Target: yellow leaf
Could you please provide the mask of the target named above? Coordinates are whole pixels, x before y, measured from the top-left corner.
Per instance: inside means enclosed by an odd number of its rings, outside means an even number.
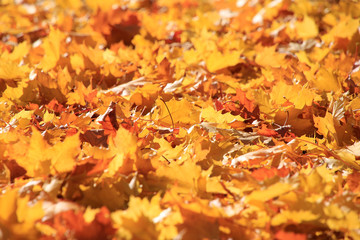
[[[352,19],[350,16],[344,19],[339,23],[334,26],[329,33],[325,34],[322,38],[326,43],[329,43],[335,40],[335,38],[345,38],[350,39],[358,30],[359,24],[359,19]]]
[[[307,85],[299,86],[301,85],[289,85],[281,81],[281,82],[276,83],[278,84],[274,86],[270,95],[273,102],[279,105],[283,104],[288,101],[294,104],[295,108],[298,109],[302,109],[306,106],[311,106],[313,102],[313,100],[321,100],[320,96],[319,96],[312,90],[307,87]]]
[[[201,56],[199,52],[194,49],[189,49],[188,51],[184,52],[184,60],[186,63],[186,64],[190,65],[198,63],[201,59]]]
[[[344,217],[344,213],[341,210],[337,204],[332,204],[328,206],[325,206],[324,208],[324,212],[327,216],[332,217],[339,219],[343,218]]]
[[[18,80],[22,78],[25,78],[30,71],[29,70],[27,66],[19,66],[19,64],[12,61],[9,61],[1,58],[0,61],[0,79],[11,80]]]
[[[295,85],[298,86],[294,89],[298,89],[298,95],[293,98],[289,99],[290,102],[294,103],[295,108],[299,109],[303,109],[306,106],[312,106],[313,101],[316,101],[321,100],[321,97],[315,93],[312,89],[307,88],[307,87],[305,84],[301,89],[299,85]]]
[[[360,111],[360,97],[358,97],[354,98],[350,103],[350,106],[353,111],[356,112]]]
[[[46,72],[55,67],[60,57],[61,51],[60,53],[61,43],[65,37],[65,34],[60,31],[59,29],[55,29],[51,26],[49,35],[46,37],[42,46],[44,50],[45,54],[39,66],[37,66]]]
[[[258,49],[258,51],[255,60],[256,63],[264,67],[271,67],[278,68],[285,64],[285,54],[283,54],[276,52],[276,46],[271,46],[273,47],[265,47],[262,49]]]
[[[23,198],[19,197],[17,200],[17,210],[16,208],[17,222],[20,224],[14,224],[12,228],[12,230],[14,234],[19,236],[20,240],[22,238],[28,237],[34,239],[37,233],[35,227],[35,223],[36,221],[40,221],[43,216],[44,216],[44,212],[42,206],[42,202],[38,202],[37,201],[35,205],[30,206],[29,202],[30,198],[31,197],[27,196]]]
[[[360,165],[356,162],[356,158],[355,156],[350,150],[346,149],[340,149],[342,150],[336,151],[336,154],[341,158],[337,160],[339,160],[345,164],[345,165],[350,167],[359,171],[360,169]]]
[[[260,89],[256,89],[254,92],[254,95],[255,101],[259,106],[260,111],[271,116],[275,115],[275,111],[273,103],[271,101],[269,94],[264,91]]]
[[[81,54],[77,53],[76,53],[70,56],[70,62],[72,67],[76,72],[78,74],[83,70],[85,69],[85,65],[83,56]]]
[[[162,138],[158,139],[154,139],[154,143],[158,143],[160,146],[160,148],[158,150],[159,154],[163,155],[166,159],[171,160],[178,160],[179,157],[183,154],[184,150],[184,144],[176,145],[178,146],[174,147],[169,142]]]
[[[175,162],[172,163],[168,166],[163,166],[157,169],[155,177],[158,179],[160,185],[165,185],[165,187],[176,189],[177,192],[183,193],[196,192],[198,189],[198,181],[201,177],[201,168],[194,163],[195,162],[185,161],[183,164],[179,165]]]
[[[9,221],[11,221],[11,219],[15,213],[16,209],[16,198],[17,200],[18,193],[17,189],[7,189],[4,194],[3,193],[0,197],[0,223],[4,224],[5,223]]]
[[[114,4],[118,4],[118,1],[116,0],[109,0],[105,1],[97,0],[85,0],[87,6],[89,6],[93,11],[97,11],[99,9],[105,11],[109,11]]]
[[[156,100],[156,104],[159,108],[158,114],[158,118],[157,118],[159,122],[167,125],[168,126],[172,126],[172,122],[171,117],[172,117],[174,124],[180,123],[185,124],[195,124],[199,122],[199,112],[195,108],[192,102],[189,101],[184,98],[179,101],[174,99],[172,99],[164,104],[164,102],[159,99]],[[170,115],[169,113],[170,110]]]
[[[313,38],[317,37],[318,33],[318,28],[313,18],[309,17],[310,16],[305,15],[303,21],[299,22],[299,21],[295,23],[295,27],[298,35],[300,38],[306,39]]]
[[[311,61],[315,63],[320,62],[328,55],[331,50],[332,49],[324,46],[321,48],[314,48],[308,55],[308,56]],[[318,65],[317,64],[313,66],[311,64],[312,70],[317,70],[317,66],[316,69],[314,66]],[[311,74],[313,74],[312,71]]]
[[[74,10],[78,9],[83,5],[83,1],[79,0],[56,0],[56,3],[60,6],[64,8],[70,9],[74,9]]]
[[[30,205],[29,202],[30,198],[28,195],[24,197],[20,197],[17,187],[13,189],[7,189],[4,194],[0,195],[0,225],[2,229],[1,233],[6,235],[1,235],[6,239],[36,239],[35,222],[40,220],[44,216],[44,212],[42,206],[42,202],[37,201],[35,204]]]
[[[76,91],[72,92],[68,92],[67,96],[66,94],[67,100],[67,104],[75,104],[86,105],[85,97],[90,94],[93,90],[91,84],[87,87],[82,83],[84,82],[76,81],[75,83]]]
[[[312,82],[315,87],[322,91],[336,91],[341,90],[340,85],[336,78],[334,76],[330,71],[323,67],[321,67],[318,71],[313,82]]]
[[[100,212],[100,209],[96,208],[94,209],[90,207],[87,207],[83,215],[84,217],[85,222],[89,223],[93,222],[93,221],[95,218],[96,214]]]
[[[140,199],[142,198],[131,196],[130,198],[129,205],[126,211],[116,211],[111,214],[111,218],[114,223],[118,228],[117,237],[119,239],[145,239],[143,240],[159,239],[158,237],[161,229],[157,227],[158,221],[157,219],[162,212],[162,210],[160,207],[160,196],[156,194],[150,201],[146,198]],[[166,216],[162,217],[166,219]]]
[[[344,217],[340,218],[336,218],[334,217],[327,220],[326,223],[329,227],[330,229],[338,231],[346,229],[353,230],[357,231],[360,227],[360,222],[358,214],[356,211],[351,211],[344,214]]]
[[[314,125],[318,130],[319,134],[321,134],[325,137],[327,137],[330,133],[330,135],[335,136],[336,134],[336,130],[334,124],[333,116],[328,112],[326,112],[326,114],[324,118],[320,117],[314,117]]]
[[[56,235],[57,232],[58,231],[47,224],[44,224],[40,222],[37,222],[35,226],[37,230],[41,232],[43,234],[47,236]]]
[[[244,121],[244,119],[243,118],[239,116],[235,116],[228,112],[229,113],[222,114],[221,111],[216,111],[213,107],[209,106],[210,107],[204,108],[201,112],[201,118],[205,120],[206,122],[215,123],[220,123],[218,124],[226,123],[230,123],[236,120],[239,121]]]
[[[17,82],[17,87],[12,87],[8,86],[3,93],[3,97],[5,97],[15,102],[21,102],[21,99],[24,97],[31,97],[28,99],[34,99],[35,97],[33,93],[31,91],[31,87],[26,79],[22,79],[22,80]],[[31,94],[33,96],[28,96]]]
[[[137,158],[137,138],[127,130],[121,127],[116,131],[116,137],[109,141],[109,148],[111,152],[112,156],[114,156],[108,167],[109,173],[111,176],[118,172],[121,173],[128,173],[134,170],[134,165]]]
[[[21,111],[12,117],[11,121],[12,125],[16,125],[22,128],[25,128],[29,125],[32,118],[33,111],[29,111],[23,110]]]
[[[224,187],[221,185],[220,180],[221,182],[220,177],[214,177],[207,179],[206,184],[206,192],[212,193],[216,193],[227,194],[226,189],[225,191]]]
[[[34,127],[32,129],[32,135],[30,139],[30,143],[28,147],[27,154],[22,158],[16,159],[19,165],[23,167],[27,172],[26,174],[31,177],[35,177],[47,175],[50,173],[51,160],[47,154],[50,147],[44,139],[39,131]]]
[[[335,26],[337,24],[337,20],[335,15],[333,13],[329,13],[325,15],[322,19],[323,22],[331,26]]]
[[[25,41],[18,44],[11,53],[9,53],[5,51],[1,56],[2,59],[5,59],[9,61],[18,62],[24,58],[28,54],[31,47],[28,42]]]
[[[294,88],[293,85],[289,85],[285,83],[282,81],[280,81],[273,87],[271,92],[270,95],[271,99],[275,104],[280,105],[284,104],[288,100],[296,97],[298,93]]]
[[[296,55],[300,62],[305,63],[309,66],[311,66],[314,64],[312,63],[311,63],[305,51],[300,51],[296,53]]]
[[[52,167],[55,171],[55,173],[61,173],[65,172],[72,171],[76,164],[76,158],[80,153],[80,145],[81,143],[79,137],[79,133],[76,134],[65,138],[66,139],[62,142],[57,143],[50,149],[49,154],[51,154],[51,159]]]
[[[279,196],[286,193],[294,188],[292,185],[285,183],[278,182],[263,190],[260,190],[254,191],[249,195],[246,197],[246,201],[250,203],[251,202],[265,202],[269,200]]]
[[[276,215],[271,221],[271,225],[274,226],[278,226],[282,224],[284,224],[290,221],[298,224],[304,222],[312,221],[318,219],[320,215],[312,213],[310,210],[300,210],[298,211],[282,211],[281,213]]]
[[[45,111],[43,118],[43,122],[48,122],[52,121],[55,117],[55,114],[53,113],[51,113],[47,111]]]
[[[213,51],[210,55],[206,60],[206,64],[207,68],[210,72],[215,72],[218,70],[228,67],[233,66],[241,62],[240,56],[241,52],[239,51],[227,52],[223,54],[217,51]]]
[[[43,217],[44,213],[41,202],[38,202],[34,205],[30,207],[29,204],[29,196],[27,196],[23,198],[19,197],[17,200],[17,206],[16,213],[18,222],[22,223],[26,223],[30,226],[28,227],[33,227],[33,223],[37,220],[41,219]]]

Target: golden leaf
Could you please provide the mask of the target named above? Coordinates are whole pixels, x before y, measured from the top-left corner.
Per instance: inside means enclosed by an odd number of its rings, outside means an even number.
[[[65,34],[58,29],[55,29],[51,26],[49,36],[44,40],[43,46],[45,53],[45,54],[39,66],[37,66],[46,72],[55,67],[60,57],[61,51],[61,43],[65,37]]]
[[[317,36],[318,34],[318,27],[315,22],[314,19],[306,15],[305,15],[303,20],[301,21],[303,22],[296,22],[295,24],[295,28],[299,37],[305,39],[313,38]]]
[[[233,66],[243,61],[240,57],[241,52],[239,51],[227,52],[223,54],[217,51],[216,51],[209,55],[209,56],[206,60],[206,65],[209,71],[211,72],[215,72],[218,70],[228,67]]]
[[[259,51],[256,56],[255,61],[258,64],[264,67],[271,67],[278,68],[284,65],[285,61],[285,55],[280,53],[276,52],[276,46],[272,46],[274,47],[264,47],[263,49],[259,49]]]
[[[56,144],[51,148],[49,154],[51,154],[51,167],[54,169],[55,173],[60,173],[72,171],[76,164],[76,161],[77,157],[80,153],[80,145],[81,143],[79,137],[79,133],[76,134],[69,137],[66,137],[64,141]]]

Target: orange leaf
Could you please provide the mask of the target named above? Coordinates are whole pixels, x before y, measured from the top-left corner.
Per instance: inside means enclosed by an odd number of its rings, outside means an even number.
[[[275,236],[277,240],[290,240],[288,239],[295,240],[306,240],[307,238],[305,234],[299,234],[291,232],[287,232],[280,230],[282,231],[277,232]]]
[[[278,135],[279,133],[272,129],[268,129],[265,125],[261,125],[263,126],[256,132],[260,135],[269,137],[273,137]]]
[[[255,110],[255,106],[253,102],[249,100],[246,96],[246,92],[245,92],[240,89],[236,89],[236,97],[235,95],[232,99],[232,101],[239,101],[239,103],[245,107],[250,113],[254,111]]]

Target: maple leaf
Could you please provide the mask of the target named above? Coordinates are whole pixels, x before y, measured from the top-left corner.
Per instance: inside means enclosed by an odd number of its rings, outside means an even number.
[[[340,90],[340,85],[338,81],[331,72],[324,68],[320,68],[317,73],[316,76],[316,81],[313,82],[314,85],[321,90],[328,91],[336,91]]]
[[[260,135],[269,137],[278,135],[279,133],[272,129],[268,129],[265,125],[261,125],[263,126],[256,132]]]
[[[206,61],[206,65],[208,69],[210,72],[214,72],[221,69],[231,66],[233,66],[241,62],[240,55],[241,52],[235,52],[234,50],[234,52],[222,54],[219,52],[214,52],[208,57]]]
[[[280,53],[276,52],[276,46],[271,46],[273,47],[265,47],[264,49],[260,50],[259,49],[259,54],[256,55],[255,62],[260,65],[266,67],[271,67],[278,68],[282,66],[285,62],[285,55]]]
[[[249,100],[246,96],[246,93],[241,90],[242,89],[237,89],[236,92],[236,97],[235,95],[232,99],[232,101],[239,101],[239,103],[245,107],[245,109],[251,113],[255,110],[255,108],[254,103]]]
[[[357,32],[357,28],[359,24],[359,19],[354,19],[350,17],[348,17],[346,18],[341,20],[340,23],[339,23],[330,30],[330,32],[324,35],[323,38],[326,42],[329,42],[334,40],[337,38],[350,38]]]
[[[228,113],[222,114],[221,112],[217,111],[211,107],[207,107],[201,111],[201,118],[202,118],[206,121],[212,123],[217,123],[221,124],[226,123],[230,123],[236,120],[239,121],[243,121],[244,119],[239,116],[235,116],[230,113]]]
[[[193,124],[198,122],[199,117],[199,113],[197,109],[195,108],[191,102],[185,99],[178,101],[176,99],[172,99],[169,101],[165,103],[162,101],[158,99],[155,104],[159,107],[158,117],[157,118],[159,122],[164,123],[171,126],[172,125],[172,121],[174,121],[174,124],[180,123],[187,124]],[[185,109],[185,113],[184,115],[184,111]]]
[[[76,161],[77,157],[80,153],[80,147],[81,141],[80,143],[79,133],[76,134],[71,136],[66,137],[64,141],[62,142],[57,144],[51,148],[51,152],[53,155],[51,158],[51,165],[53,169],[54,167],[55,172],[60,173],[72,171],[76,164]]]
[[[121,127],[116,131],[116,136],[112,138],[109,142],[109,146],[112,156],[113,154],[113,158],[109,165],[108,169],[111,176],[117,173],[128,173],[133,171],[135,163],[137,159],[137,144],[136,137],[128,131]]]
[[[299,37],[304,39],[316,37],[318,34],[318,28],[314,20],[310,17],[306,15],[303,19],[302,22],[296,22],[295,27],[296,30]]]
[[[12,61],[5,61],[4,59],[0,59],[0,79],[9,80],[18,80],[25,77],[28,73],[29,71],[27,67],[25,66],[18,66],[20,65]]]
[[[28,206],[29,196],[23,197],[19,196],[18,187],[13,189],[8,189],[5,193],[0,196],[0,208],[1,212],[0,217],[0,223],[4,237],[9,238],[25,238],[27,237],[34,238],[38,237],[38,233],[35,227],[35,222],[39,220],[43,217],[44,213],[42,206],[42,202],[37,202],[31,207]]]
[[[33,129],[31,138],[29,144],[25,144],[23,147],[27,148],[27,154],[21,158],[17,159],[17,163],[24,168],[27,172],[27,176],[39,176],[46,175],[50,173],[51,159],[48,154],[49,145],[43,138],[40,132],[34,128]]]
[[[61,42],[65,37],[64,33],[62,33],[59,29],[55,29],[51,26],[49,36],[45,39],[43,46],[45,53],[44,57],[41,62],[39,66],[40,69],[41,67],[44,71],[48,71],[51,69],[55,67],[60,57],[61,51]]]

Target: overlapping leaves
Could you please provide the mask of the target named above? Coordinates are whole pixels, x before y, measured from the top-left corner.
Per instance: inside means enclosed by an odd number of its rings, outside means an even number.
[[[355,1],[245,1],[185,1],[181,0],[135,1],[45,1],[2,1],[0,8],[1,35],[0,50],[0,185],[0,236],[5,239],[273,239],[356,239],[360,237],[359,198],[360,83],[359,42],[360,4]]]

